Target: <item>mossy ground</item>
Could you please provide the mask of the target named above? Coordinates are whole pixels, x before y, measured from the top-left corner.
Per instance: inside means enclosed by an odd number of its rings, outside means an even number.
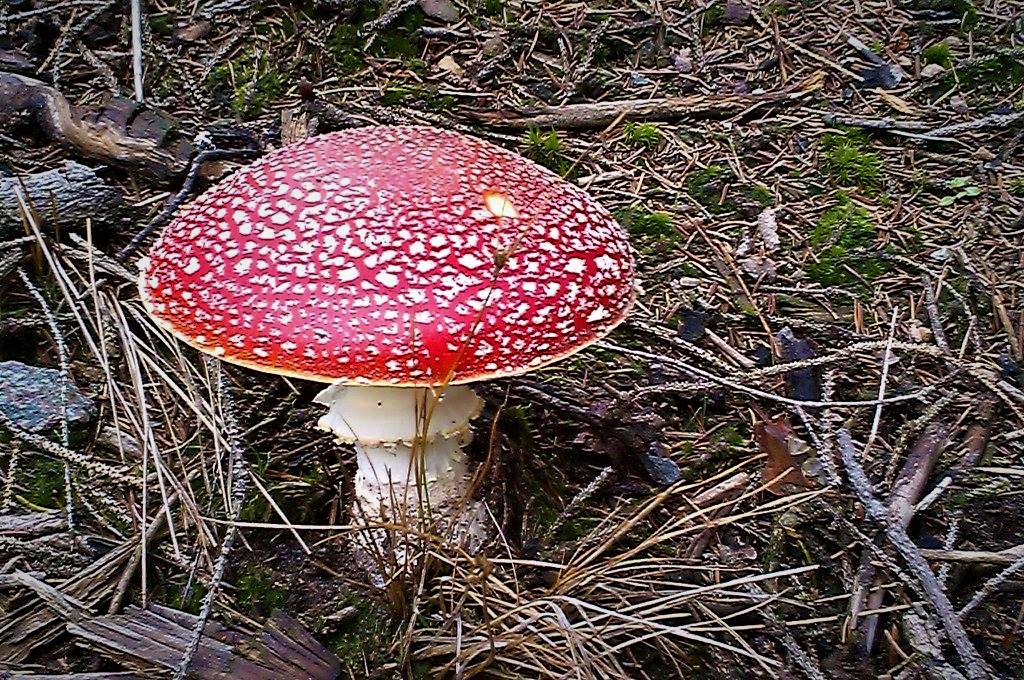
[[[650,149],[658,145],[662,139],[662,135],[657,126],[652,123],[637,123],[633,121],[628,121],[623,128],[623,138],[626,143],[632,146]]]
[[[535,127],[528,129],[523,138],[525,146],[525,155],[543,166],[564,177],[572,171],[572,162],[567,158],[564,146],[558,132],[554,130],[544,130]]]
[[[726,167],[712,164],[691,174],[686,181],[687,190],[692,198],[698,203],[713,213],[725,213],[734,209],[734,204],[727,199],[722,201],[723,189],[733,178],[731,171]]]
[[[864,282],[869,282],[879,277],[889,269],[887,263],[873,253],[877,235],[877,227],[870,214],[864,207],[856,205],[846,194],[838,193],[835,204],[823,213],[811,232],[809,241],[815,261],[807,264],[806,271],[810,279],[822,285],[860,288]]]
[[[868,142],[864,134],[856,131],[847,131],[840,133],[831,133],[823,135],[820,142],[819,151],[825,171],[842,187],[857,187],[868,192],[875,192],[880,185],[882,164],[878,155],[868,150]]]

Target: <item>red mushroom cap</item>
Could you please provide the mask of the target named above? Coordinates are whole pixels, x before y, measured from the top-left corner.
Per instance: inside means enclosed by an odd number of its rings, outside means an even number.
[[[624,318],[634,298],[633,262],[626,236],[613,217],[582,190],[545,169],[503,148],[450,131],[413,126],[362,128],[315,137],[275,151],[217,185],[175,215],[141,265],[140,294],[152,316],[187,343],[228,361],[270,372],[319,381],[411,385],[467,382],[521,373],[564,357],[601,338]]]

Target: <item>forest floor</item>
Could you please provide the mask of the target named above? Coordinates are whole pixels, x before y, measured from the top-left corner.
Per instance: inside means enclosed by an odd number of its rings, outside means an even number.
[[[0,426],[0,677],[170,677],[192,651],[188,677],[629,677],[1024,677],[1024,25],[1024,3],[1014,0],[599,2],[479,0],[404,0],[386,5],[332,0],[153,0],[142,4],[141,103],[136,105],[130,4],[104,0],[10,0],[0,10],[0,353],[0,380],[31,366],[57,369],[28,379],[51,411],[33,416],[5,381]],[[310,402],[320,386],[208,361],[156,328],[138,301],[134,265],[150,241],[131,239],[227,172],[274,147],[316,132],[380,123],[420,123],[461,130],[520,152],[586,188],[620,220],[635,246],[642,291],[630,318],[599,345],[543,371],[488,384],[471,455],[493,461],[480,488],[502,537],[476,556],[423,539],[386,588],[376,589],[352,557],[348,516],[355,456],[315,428],[322,409]]]

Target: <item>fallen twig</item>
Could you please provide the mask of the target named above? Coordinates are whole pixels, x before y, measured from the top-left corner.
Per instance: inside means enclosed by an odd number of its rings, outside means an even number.
[[[920,512],[930,507],[949,487],[957,478],[973,467],[983,454],[991,437],[996,403],[994,398],[990,396],[982,399],[978,408],[977,421],[968,428],[964,445],[966,450],[962,459],[952,468],[944,473],[934,487],[917,505],[916,511]]]
[[[764,105],[792,101],[805,96],[807,92],[795,91],[754,95],[736,95],[714,96],[695,95],[654,99],[635,99],[576,104],[511,111],[464,111],[462,116],[478,123],[519,130],[532,127],[570,129],[603,128],[619,120],[637,119],[666,121],[688,119],[724,118],[745,115]]]
[[[936,613],[963,664],[969,678],[981,680],[992,676],[992,671],[971,642],[959,618],[926,561],[900,524],[894,521],[887,508],[878,499],[877,493],[857,459],[852,439],[847,428],[840,428],[837,432],[837,441],[841,458],[852,487],[869,517],[883,527],[886,535],[919,583],[921,590]]]
[[[914,514],[914,504],[921,495],[942,450],[948,435],[946,428],[942,424],[931,423],[914,444],[894,485],[889,498],[889,517],[905,531],[909,526]],[[876,610],[881,606],[885,592],[879,588],[875,588],[864,598],[864,590],[851,597],[850,612],[850,628],[858,627],[861,606],[868,610]],[[874,648],[878,622],[878,615],[865,616],[861,627],[864,632],[864,649],[869,652]],[[859,584],[868,584],[874,581],[875,569],[866,554],[861,562],[861,572],[854,581]]]
[[[167,201],[159,213],[155,216],[116,254],[115,258],[119,263],[123,263],[136,252],[141,245],[156,231],[161,227],[188,198],[200,174],[204,163],[213,161],[255,157],[259,153],[253,150],[242,150],[215,149],[204,151],[196,155],[191,164],[187,177],[178,192]]]
[[[1020,555],[1017,559],[1007,566],[992,578],[987,581],[972,598],[969,602],[960,609],[959,614],[961,618],[965,617],[986,599],[990,595],[998,590],[1001,585],[1018,572],[1024,569],[1024,555]]]
[[[249,476],[235,424],[233,403],[218,362],[212,358],[207,361],[207,365],[216,371],[216,381],[225,427],[230,457],[231,490],[229,511],[232,522],[228,526],[221,544],[220,552],[214,564],[213,573],[198,616],[193,626],[191,638],[175,670],[174,676],[175,680],[183,680],[196,653],[199,649],[208,619],[212,611],[213,603],[219,591],[227,563],[237,532],[237,522],[243,507],[248,486]]]
[[[922,556],[929,560],[947,562],[958,562],[978,564],[1005,565],[1011,565],[1024,555],[1024,545],[1020,545],[1000,552],[987,551],[965,550],[921,549]]]

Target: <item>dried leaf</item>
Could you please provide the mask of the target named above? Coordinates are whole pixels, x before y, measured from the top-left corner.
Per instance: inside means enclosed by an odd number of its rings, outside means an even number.
[[[751,256],[740,261],[740,265],[743,272],[751,278],[755,280],[762,280],[766,282],[772,282],[776,277],[776,267],[774,262],[771,258],[760,256]]]
[[[708,318],[707,313],[703,310],[686,308],[684,307],[678,312],[681,319],[677,328],[677,333],[678,337],[687,342],[693,342],[703,336],[706,329]]]
[[[892,108],[902,113],[910,115],[916,113],[914,107],[901,98],[883,91],[879,91],[877,94]]]
[[[882,64],[876,65],[862,69],[860,73],[863,80],[860,84],[861,88],[873,89],[877,88],[886,89],[892,89],[900,84],[902,77],[902,73],[899,68],[891,64],[882,62]]]
[[[460,78],[464,74],[464,70],[451,55],[446,55],[441,58],[437,64],[438,68]]]
[[[196,43],[202,41],[209,33],[212,27],[211,21],[206,20],[202,20],[179,27],[174,32],[173,37],[176,42],[185,43]]]
[[[764,482],[780,478],[766,488],[775,495],[787,495],[793,492],[793,487],[812,487],[813,483],[806,478],[802,470],[803,463],[810,455],[810,449],[797,434],[790,424],[787,417],[783,415],[776,419],[763,418],[754,424],[754,437],[760,449],[767,457],[763,475]]]
[[[787,395],[791,398],[806,401],[812,401],[820,399],[821,393],[821,373],[820,368],[812,366],[805,368],[798,368],[787,373]],[[808,341],[795,336],[788,326],[777,333],[775,339],[782,351],[782,358],[788,362],[793,362],[815,358],[816,353]]]

